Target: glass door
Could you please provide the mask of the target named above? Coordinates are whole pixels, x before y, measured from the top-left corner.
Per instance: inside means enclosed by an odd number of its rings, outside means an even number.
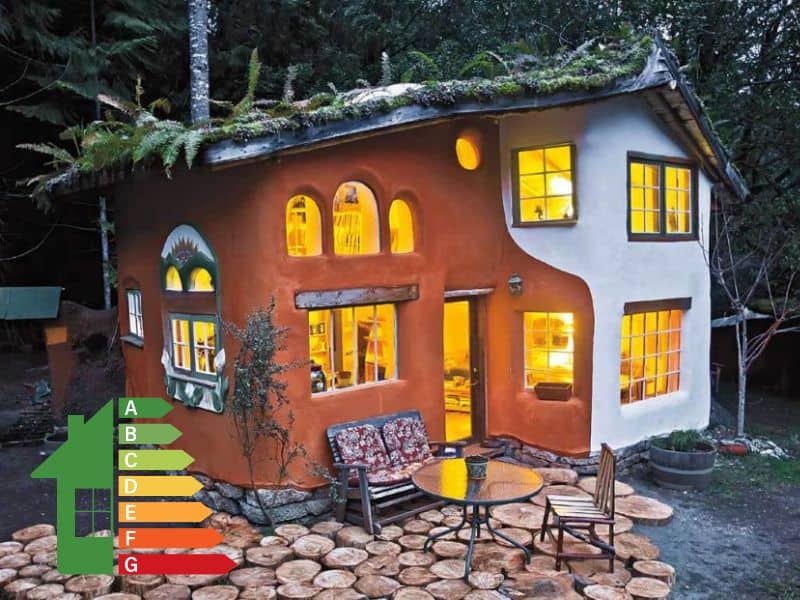
[[[445,435],[447,441],[464,440],[473,440],[481,436],[482,410],[482,390],[479,367],[480,359],[477,347],[476,314],[474,302],[468,299],[444,302],[443,334]]]

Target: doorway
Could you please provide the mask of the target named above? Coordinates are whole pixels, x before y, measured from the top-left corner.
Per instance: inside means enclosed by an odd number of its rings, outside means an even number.
[[[444,367],[443,378],[444,384],[443,389],[445,417],[445,441],[465,440],[470,441],[482,440],[484,434],[485,412],[484,387],[482,379],[482,355],[479,338],[478,308],[476,299],[470,298],[446,301],[444,305],[443,332],[443,361]]]

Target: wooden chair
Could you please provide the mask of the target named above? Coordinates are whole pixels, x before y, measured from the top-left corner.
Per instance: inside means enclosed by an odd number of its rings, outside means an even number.
[[[605,442],[602,446],[594,496],[589,498],[559,495],[547,495],[545,510],[540,537],[543,542],[546,532],[556,545],[556,570],[560,570],[562,559],[574,559],[583,560],[588,559],[609,558],[609,571],[614,572],[615,551],[614,546],[615,500],[614,490],[616,463],[616,458],[610,447]],[[579,539],[601,549],[601,554],[580,554],[564,552],[564,531]],[[609,537],[608,543],[599,538],[595,531],[597,524],[608,525]],[[557,539],[551,529],[557,527],[558,534]],[[551,512],[554,518],[554,525],[549,524]]]

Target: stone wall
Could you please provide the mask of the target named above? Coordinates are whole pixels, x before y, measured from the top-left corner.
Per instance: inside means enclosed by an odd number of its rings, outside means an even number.
[[[204,475],[192,474],[197,479],[204,484],[204,488],[195,494],[194,498],[212,509],[226,512],[233,515],[243,515],[253,524],[266,525],[267,521],[259,505],[259,499],[269,513],[273,524],[288,522],[307,524],[331,517],[332,505],[329,488],[325,487],[311,492],[291,488],[271,489],[258,489],[256,493],[252,489],[240,487],[223,481],[216,481]]]
[[[533,447],[512,439],[506,439],[507,447],[506,453],[508,457],[520,462],[536,467],[572,468],[581,475],[595,475],[597,472],[600,453],[592,453],[589,457],[578,458],[562,456]],[[638,463],[647,460],[649,445],[649,440],[645,440],[630,446],[614,450],[617,460],[617,472],[623,472]]]

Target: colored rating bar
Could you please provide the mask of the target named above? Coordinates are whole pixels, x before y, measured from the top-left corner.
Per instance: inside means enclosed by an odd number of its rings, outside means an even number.
[[[160,419],[172,410],[172,405],[161,398],[118,398],[118,417],[126,419],[140,419],[144,418],[151,419]]]
[[[224,541],[224,536],[215,529],[207,528],[119,528],[119,543],[121,548],[201,548],[212,547]]]
[[[119,470],[125,471],[130,470],[182,470],[195,460],[189,454],[182,450],[157,450],[127,449],[118,451],[119,465]]]
[[[145,497],[162,496],[192,496],[204,486],[192,476],[118,476],[118,493],[120,497],[141,496]]]
[[[120,445],[147,444],[170,444],[183,434],[171,424],[164,424],[160,423],[154,424],[149,423],[145,424],[139,424],[127,423],[118,425],[118,439]]]
[[[211,509],[199,502],[119,502],[119,523],[187,523],[200,522],[212,514]]]
[[[120,575],[139,575],[148,574],[167,575],[222,574],[229,573],[237,564],[224,554],[142,554],[138,555],[126,554],[120,554],[118,565]]]

